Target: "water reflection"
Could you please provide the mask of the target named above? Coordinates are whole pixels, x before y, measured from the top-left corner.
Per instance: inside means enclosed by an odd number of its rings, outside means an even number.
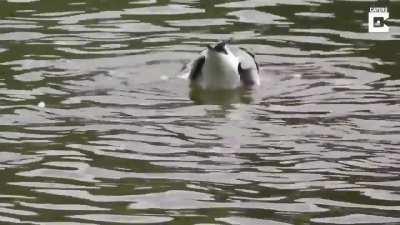
[[[213,91],[205,90],[198,88],[192,88],[190,92],[190,98],[195,104],[222,105],[230,105],[240,103],[249,104],[253,102],[252,91],[250,90],[239,89],[237,90],[219,90]]]
[[[393,22],[390,33],[378,34],[367,33],[368,2],[328,1],[324,0],[266,1],[253,0],[211,3],[204,1],[124,1],[115,2],[91,1],[4,0],[0,9],[0,149],[0,224],[9,224],[246,224],[398,224],[400,159],[398,139],[400,86],[398,75],[399,4],[391,1],[388,5]],[[251,91],[206,92],[190,88],[179,70],[196,57],[206,44],[233,37],[236,44],[253,51],[263,70],[261,87]]]

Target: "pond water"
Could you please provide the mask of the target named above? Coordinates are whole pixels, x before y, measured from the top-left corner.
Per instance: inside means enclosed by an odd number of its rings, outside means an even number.
[[[374,3],[366,1],[294,0],[203,1],[159,0],[130,1],[82,0],[0,0],[0,224],[110,224],[231,225],[382,224],[400,224],[400,59],[400,2],[386,2],[391,16],[389,33],[368,33],[368,10]],[[181,70],[208,44],[232,38],[235,44],[253,51],[262,68],[261,87],[249,93],[192,94]]]

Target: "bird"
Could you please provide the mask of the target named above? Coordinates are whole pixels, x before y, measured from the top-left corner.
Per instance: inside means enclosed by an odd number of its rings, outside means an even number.
[[[237,89],[242,87],[247,88],[252,88],[260,85],[260,69],[258,63],[256,62],[254,54],[245,49],[230,45],[230,41],[221,41],[214,46],[208,45],[206,50],[202,51],[199,57],[194,60],[189,73],[189,77],[191,86],[206,90],[230,90]]]

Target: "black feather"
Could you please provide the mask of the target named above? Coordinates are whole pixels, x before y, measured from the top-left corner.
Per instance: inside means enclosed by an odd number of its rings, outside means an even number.
[[[257,71],[259,72],[260,71],[259,66],[259,65],[256,60],[255,57],[255,55],[253,53],[242,47],[239,48],[244,51],[248,54],[253,58],[254,62],[256,65]]]
[[[190,80],[194,81],[195,80],[200,76],[202,68],[205,62],[205,56],[203,56],[194,61],[189,75]]]
[[[214,47],[214,49],[217,53],[218,52],[226,54],[228,54],[227,50],[226,50],[225,46],[227,43],[227,41],[223,41],[219,43]]]

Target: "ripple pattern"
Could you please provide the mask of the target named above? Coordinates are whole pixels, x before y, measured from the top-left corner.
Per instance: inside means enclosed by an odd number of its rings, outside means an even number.
[[[121,0],[117,2],[93,1],[8,0],[2,2],[0,13],[0,158],[0,224],[194,224],[292,225],[309,224],[400,224],[400,162],[399,115],[400,92],[398,47],[400,34],[398,2],[390,2],[392,23],[388,34],[368,34],[366,16],[369,5],[361,1],[354,2],[321,0],[269,1],[252,0],[238,1],[135,1]],[[254,52],[262,68],[262,86],[249,95],[227,95],[222,97],[223,104],[209,103],[207,99],[191,99],[187,81],[181,71],[207,44],[233,37],[233,42]]]

